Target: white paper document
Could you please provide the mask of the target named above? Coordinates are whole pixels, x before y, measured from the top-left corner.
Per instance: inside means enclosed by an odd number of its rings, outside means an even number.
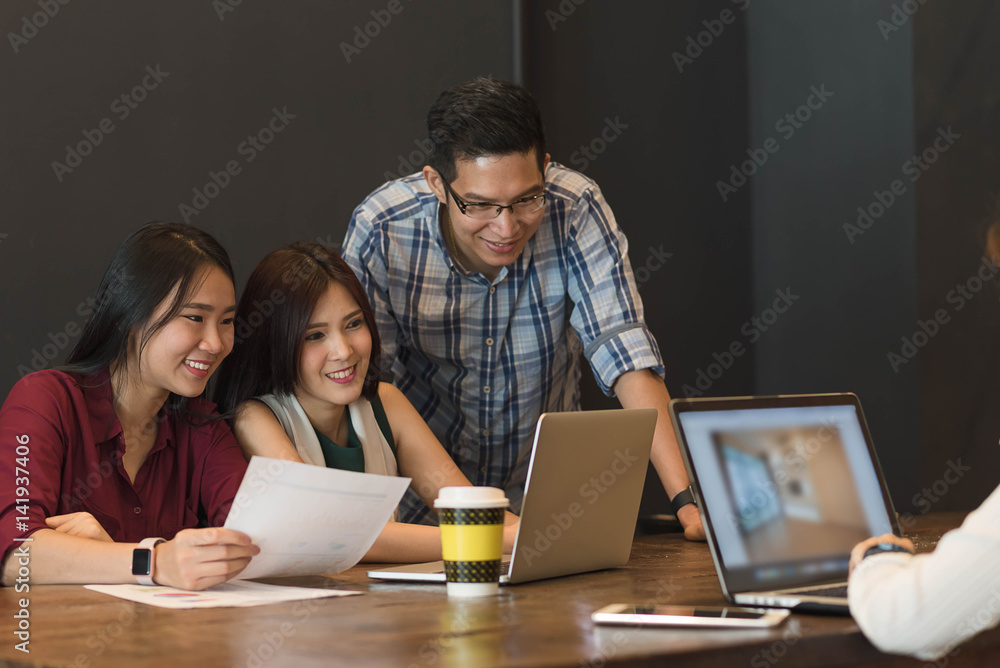
[[[237,578],[244,579],[265,577],[326,574],[338,573],[357,564],[374,542],[398,505],[410,482],[410,478],[359,473],[255,456],[251,460],[224,527],[247,533],[261,550]]]
[[[202,591],[189,591],[171,587],[130,584],[108,585],[86,585],[85,588],[128,600],[165,608],[182,609],[228,607],[247,607],[299,600],[358,595],[363,592],[340,590],[292,587],[272,585],[254,582],[230,581]]]

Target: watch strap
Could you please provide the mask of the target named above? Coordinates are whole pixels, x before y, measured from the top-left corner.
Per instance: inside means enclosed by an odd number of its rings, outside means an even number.
[[[675,516],[681,508],[689,504],[696,504],[695,498],[691,487],[690,486],[680,492],[671,499],[671,506]]]
[[[862,560],[871,556],[879,554],[896,552],[897,553],[914,554],[909,549],[893,543],[880,543],[867,549],[863,555]]]
[[[133,570],[133,575],[140,584],[147,586],[157,586],[153,579],[155,567],[155,554],[154,550],[155,546],[166,541],[162,538],[156,537],[148,537],[139,542],[137,550],[145,550],[149,552],[149,574],[135,573]]]

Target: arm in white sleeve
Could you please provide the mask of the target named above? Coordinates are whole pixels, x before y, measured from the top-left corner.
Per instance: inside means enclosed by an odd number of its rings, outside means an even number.
[[[876,555],[863,560],[850,577],[848,595],[851,613],[865,635],[879,649],[886,652],[911,655],[927,660],[941,657],[957,645],[976,634],[1000,623],[1000,487],[959,527],[946,534],[933,553],[914,556],[892,553]]]

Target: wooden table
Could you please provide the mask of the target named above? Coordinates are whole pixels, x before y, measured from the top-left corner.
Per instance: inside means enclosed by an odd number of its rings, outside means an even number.
[[[923,666],[923,662],[880,654],[863,637],[850,618],[793,615],[784,626],[768,631],[651,630],[622,627],[594,627],[590,612],[612,602],[725,604],[706,544],[687,543],[677,533],[637,538],[626,568],[503,588],[498,597],[464,602],[449,601],[442,585],[400,585],[370,581],[363,566],[330,578],[297,578],[276,583],[364,590],[366,595],[256,607],[177,611],[136,604],[73,586],[34,586],[30,592],[30,656],[15,650],[11,615],[20,596],[9,587],[0,591],[3,614],[0,664],[57,666],[247,666],[251,668],[290,666],[399,666],[410,668],[507,665],[516,666],[749,666],[753,667],[862,665]],[[1000,665],[1000,630],[990,631],[962,648],[948,666]],[[910,532],[920,550],[931,549],[942,531],[961,522],[959,513],[924,516]]]

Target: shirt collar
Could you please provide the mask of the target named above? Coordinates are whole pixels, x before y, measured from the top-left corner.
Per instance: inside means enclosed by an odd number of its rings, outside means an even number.
[[[442,216],[444,212],[444,205],[435,199],[437,206],[434,216],[430,218],[431,235],[435,240],[448,265],[457,273],[462,276],[491,286],[495,286],[503,282],[509,271],[509,266],[502,267],[495,278],[491,281],[480,272],[466,269],[451,252],[451,241],[442,229],[443,225]],[[522,251],[521,255],[515,260],[515,264],[525,261],[530,257],[529,248],[533,248],[534,236]]]
[[[102,443],[118,436],[123,431],[114,409],[113,392],[109,371],[106,369],[95,374],[83,377],[79,383],[83,391],[94,443]]]
[[[82,377],[80,384],[84,394],[94,444],[106,442],[119,436],[123,431],[114,407],[114,393],[109,371],[106,369],[95,374]],[[166,419],[167,411],[165,405],[157,415],[159,426],[154,449],[158,449],[158,444],[164,442],[172,445],[174,441],[174,429],[172,420]]]

